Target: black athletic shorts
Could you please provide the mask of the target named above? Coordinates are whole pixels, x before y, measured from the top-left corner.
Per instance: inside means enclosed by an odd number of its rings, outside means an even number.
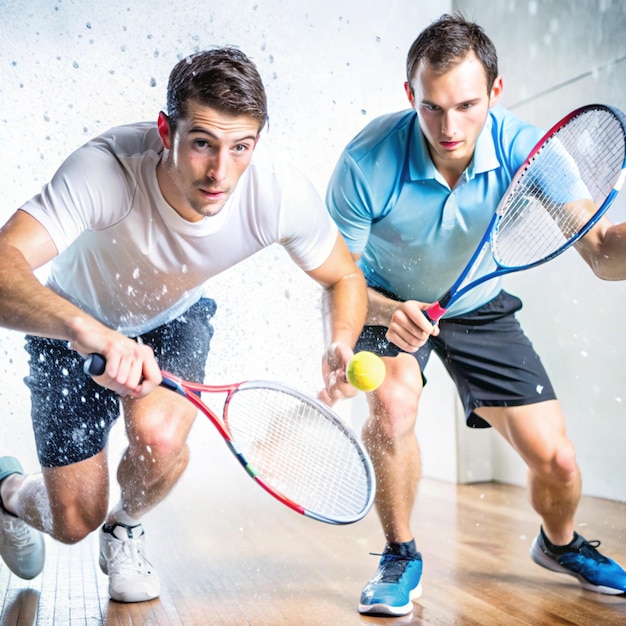
[[[83,359],[63,341],[27,335],[25,348],[29,355],[30,374],[25,381],[31,392],[31,415],[39,460],[42,467],[59,467],[85,460],[100,452],[106,446],[110,429],[120,413],[119,395],[99,385],[83,372]],[[140,342],[152,347],[160,367],[188,380],[203,382],[205,374],[205,367],[213,331],[210,321],[217,309],[213,299],[203,298],[176,319],[136,338]]]
[[[523,332],[514,314],[523,307],[520,299],[502,290],[498,296],[481,307],[461,317],[439,320],[440,334],[436,337],[430,337],[426,344],[413,353],[423,372],[433,349],[440,358],[455,384],[464,407],[468,426],[474,428],[486,428],[490,425],[472,411],[480,406],[520,406],[555,399],[556,395],[546,372],[530,341]],[[366,326],[357,343],[356,350],[370,350],[382,356],[395,356],[402,351],[384,337],[388,328],[380,326]]]

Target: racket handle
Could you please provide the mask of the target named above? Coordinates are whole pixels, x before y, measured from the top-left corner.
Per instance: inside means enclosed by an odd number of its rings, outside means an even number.
[[[97,376],[104,373],[106,366],[106,361],[104,357],[97,353],[93,353],[88,356],[83,365],[83,370],[85,374],[92,376]],[[164,374],[160,386],[161,386],[184,396],[186,395],[183,389],[176,382]]]
[[[445,307],[441,306],[440,302],[436,302],[424,311],[425,316],[434,324],[444,315],[447,310]]]
[[[95,353],[91,353],[84,362],[83,366],[83,370],[85,374],[93,376],[97,376],[103,374],[105,370],[106,366],[106,361],[102,355]]]

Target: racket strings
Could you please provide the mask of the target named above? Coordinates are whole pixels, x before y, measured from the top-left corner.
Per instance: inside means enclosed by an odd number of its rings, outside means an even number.
[[[239,388],[232,396],[228,404],[226,419],[233,441],[257,474],[277,491],[308,510],[333,519],[351,519],[360,515],[368,504],[371,490],[370,480],[360,448],[354,438],[339,422],[329,419],[320,409],[301,398],[276,388]]]
[[[578,234],[595,215],[614,188],[625,159],[625,143],[622,123],[607,109],[591,109],[572,120],[553,134],[535,155],[519,178],[515,188],[499,211],[502,215],[499,225],[492,238],[492,249],[497,262],[506,267],[521,267],[543,260],[559,251],[567,242]]]

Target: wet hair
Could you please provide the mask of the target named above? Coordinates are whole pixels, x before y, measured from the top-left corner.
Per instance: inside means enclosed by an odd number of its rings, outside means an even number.
[[[424,62],[437,73],[445,73],[461,61],[472,50],[484,68],[487,80],[487,90],[490,91],[498,74],[498,63],[497,54],[494,44],[479,25],[468,21],[459,14],[452,15],[444,14],[422,31],[412,45],[407,56],[407,81],[411,86],[420,63]]]
[[[259,121],[259,132],[267,121],[267,98],[262,80],[254,63],[241,51],[233,47],[221,47],[193,54],[179,61],[170,73],[167,91],[167,111],[170,123],[174,128],[179,119],[184,118],[187,113],[187,106],[190,101],[195,101],[224,113],[235,116],[248,116]]]

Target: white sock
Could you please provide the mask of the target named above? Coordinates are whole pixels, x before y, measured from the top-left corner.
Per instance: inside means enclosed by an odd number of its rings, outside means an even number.
[[[114,507],[110,512],[107,518],[107,523],[112,522],[117,522],[132,527],[140,524],[142,522],[140,520],[130,517],[124,510],[121,499]]]

